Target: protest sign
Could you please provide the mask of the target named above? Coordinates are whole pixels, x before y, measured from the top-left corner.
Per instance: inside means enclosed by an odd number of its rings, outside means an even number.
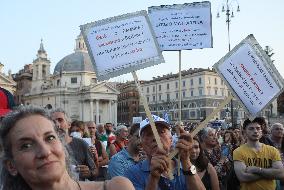
[[[133,118],[132,122],[133,124],[138,123],[140,123],[142,121],[142,117],[133,117],[132,120]]]
[[[163,50],[178,50],[191,49],[212,48],[212,31],[211,27],[212,23],[211,10],[211,5],[209,1],[205,1],[203,2],[198,2],[181,4],[154,6],[148,8],[148,13],[159,44],[162,51]]]
[[[255,116],[280,94],[283,88],[283,79],[277,70],[268,56],[261,47],[256,40],[253,35],[250,35],[242,41],[231,51],[213,66],[221,77],[222,77],[227,84],[228,87],[234,95],[234,97],[239,99],[248,112],[253,116]]]
[[[109,18],[80,26],[91,60],[94,65],[98,81],[104,80],[147,67],[164,62],[164,60],[160,50],[152,28],[146,11],[138,11],[140,12],[131,13]]]

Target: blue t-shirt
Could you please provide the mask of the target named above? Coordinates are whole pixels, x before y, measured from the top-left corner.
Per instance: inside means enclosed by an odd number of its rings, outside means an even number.
[[[147,184],[148,184],[148,178],[150,174],[150,164],[148,159],[142,161],[128,169],[125,173],[124,176],[128,178],[133,184],[136,190],[143,190],[145,189]],[[180,176],[177,175],[177,169],[176,167],[173,173],[174,177],[173,181],[161,176],[159,182],[159,186],[158,190],[187,190],[185,179],[185,177],[182,172],[180,172]]]
[[[126,170],[136,163],[133,158],[129,155],[128,151],[124,148],[119,152],[117,153],[113,156],[112,157],[108,165],[108,173],[111,178],[117,176],[123,176]]]

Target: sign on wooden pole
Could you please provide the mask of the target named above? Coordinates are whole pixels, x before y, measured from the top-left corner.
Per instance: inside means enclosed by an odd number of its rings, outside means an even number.
[[[176,50],[195,49],[210,48],[213,46],[212,37],[212,27],[211,4],[208,0],[203,2],[199,2],[180,4],[169,5],[153,6],[148,8],[149,16],[159,44],[161,50]]]
[[[150,24],[149,18],[146,11],[138,11],[138,12],[126,14],[97,21],[80,26],[90,57],[95,69],[98,81],[104,80],[154,65],[159,64],[165,61],[158,46],[157,40],[155,39],[153,30]]]
[[[252,116],[256,116],[268,105],[282,92],[284,83],[282,77],[277,70],[273,64],[271,60],[258,43],[252,34],[240,42],[240,43],[213,66],[216,70],[220,76],[226,83],[228,87],[236,98],[241,102],[246,109]]]

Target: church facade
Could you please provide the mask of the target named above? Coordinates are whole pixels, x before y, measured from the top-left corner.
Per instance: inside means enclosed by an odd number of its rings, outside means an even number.
[[[72,120],[93,121],[97,123],[104,123],[109,122],[117,124],[117,97],[119,93],[109,82],[97,82],[95,71],[87,51],[82,35],[77,36],[75,52],[66,56],[57,63],[52,74],[50,72],[50,61],[47,57],[47,53],[41,41],[40,47],[37,53],[37,57],[32,64],[32,75],[30,91],[23,96],[22,103],[26,105],[33,105],[43,107],[50,109],[62,108],[67,111]]]
[[[13,79],[11,73],[11,72],[10,70],[7,76],[4,72],[5,71],[2,71],[4,67],[4,63],[3,65],[0,61],[0,87],[5,89],[9,91],[10,93],[14,94],[16,90],[16,83]]]

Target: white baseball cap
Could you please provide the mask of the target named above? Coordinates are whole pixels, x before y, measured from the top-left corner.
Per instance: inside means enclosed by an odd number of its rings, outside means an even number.
[[[159,123],[162,124],[169,129],[170,129],[170,127],[169,123],[167,123],[164,119],[159,117],[160,116],[152,115],[153,119],[155,124]],[[150,126],[150,122],[148,118],[145,119],[140,122],[140,125],[139,136],[141,136],[141,133],[144,128],[148,126]]]

